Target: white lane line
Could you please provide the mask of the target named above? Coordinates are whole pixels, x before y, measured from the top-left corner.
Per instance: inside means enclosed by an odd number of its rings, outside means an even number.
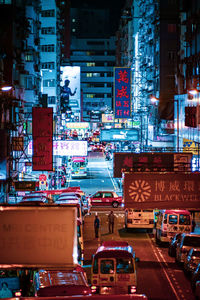
[[[110,171],[108,167],[108,164],[107,166],[107,170],[112,183],[115,191],[118,190],[118,189],[113,179]]]
[[[174,293],[177,299],[179,300],[181,299],[178,295],[168,275],[166,270],[164,268],[162,264],[164,261],[164,263],[167,267],[168,265],[163,256],[158,249],[155,248],[153,244],[152,240],[149,236],[148,234],[149,241],[154,254],[157,260],[160,264],[163,271],[172,289],[172,290]],[[162,261],[156,252],[156,249],[160,255],[162,259]]]

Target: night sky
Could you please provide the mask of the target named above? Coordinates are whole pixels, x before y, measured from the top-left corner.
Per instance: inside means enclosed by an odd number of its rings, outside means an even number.
[[[121,15],[121,12],[124,6],[125,6],[126,0],[71,0],[71,7],[75,7],[96,8],[102,9],[105,8],[109,8],[110,10],[110,17],[112,21],[113,32],[114,32],[118,29],[119,19]]]

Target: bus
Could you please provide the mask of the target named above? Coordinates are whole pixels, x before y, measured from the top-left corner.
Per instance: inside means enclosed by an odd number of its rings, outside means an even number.
[[[155,214],[153,209],[136,209],[130,208],[125,210],[125,228],[128,229],[126,230],[135,228],[136,229],[147,229],[148,231],[152,231],[154,227],[154,224]]]
[[[97,250],[92,260],[91,277],[91,289],[93,294],[132,294],[136,293],[137,280],[136,271],[136,260],[135,253],[132,248],[127,242],[119,241],[107,241],[102,244]]]
[[[72,178],[76,178],[87,177],[87,168],[88,162],[87,157],[72,157],[71,162],[71,176]]]
[[[186,210],[164,209],[166,210],[160,210],[157,216],[155,239],[156,243],[158,244],[161,242],[170,242],[171,238],[173,238],[175,234],[180,233],[190,233],[192,229],[192,218],[191,213],[187,210]]]

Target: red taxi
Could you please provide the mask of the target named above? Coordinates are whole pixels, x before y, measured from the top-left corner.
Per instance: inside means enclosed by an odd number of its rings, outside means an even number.
[[[123,198],[121,196],[117,195],[117,193],[113,191],[98,191],[92,195],[91,194],[88,198],[88,202],[90,206],[112,206],[113,208],[117,208],[118,206],[122,206],[124,202]]]
[[[61,271],[53,270],[39,270],[35,275],[34,281],[35,289],[35,296],[40,297],[49,297],[64,296],[87,295],[91,295],[91,290],[88,284],[86,279],[86,275],[80,270],[59,270]]]

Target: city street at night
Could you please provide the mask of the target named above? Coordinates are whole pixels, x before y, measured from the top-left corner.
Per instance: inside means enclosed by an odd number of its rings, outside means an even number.
[[[0,0],[0,299],[5,298],[23,300],[81,300],[200,300],[200,21],[200,0],[41,0]]]

